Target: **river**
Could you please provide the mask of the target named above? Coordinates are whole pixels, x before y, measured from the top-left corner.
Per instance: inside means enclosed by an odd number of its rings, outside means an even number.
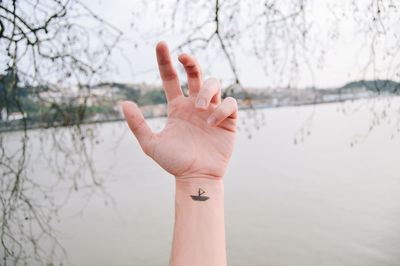
[[[388,106],[386,99],[259,110],[255,118],[244,111],[240,112],[240,124],[234,152],[224,179],[225,185],[225,210],[228,265],[233,266],[255,265],[290,266],[353,266],[400,265],[400,136],[399,132],[400,100],[393,98]],[[63,209],[60,220],[56,225],[59,237],[74,265],[150,265],[168,265],[171,247],[174,213],[174,180],[155,163],[141,152],[139,145],[124,123],[114,122],[98,126],[96,130],[101,140],[95,147],[93,154],[95,168],[105,173],[104,186],[116,205],[106,204],[103,196],[95,195],[88,202],[81,215],[75,213],[86,199],[77,192]],[[165,118],[148,121],[155,130],[161,130]],[[371,124],[379,116],[379,124],[368,133]],[[387,106],[387,118],[381,111]]]

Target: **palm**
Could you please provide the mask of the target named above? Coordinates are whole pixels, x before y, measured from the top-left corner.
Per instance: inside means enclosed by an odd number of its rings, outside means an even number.
[[[153,149],[149,155],[161,166],[170,173],[176,176],[205,176],[222,177],[230,157],[232,153],[235,135],[235,130],[236,120],[232,119],[227,120],[222,124],[216,127],[211,127],[206,123],[207,118],[214,109],[212,106],[207,111],[200,111],[195,109],[191,98],[182,98],[170,108],[167,123],[163,131],[155,135],[152,141],[154,141]]]
[[[168,103],[168,121],[162,132],[155,134],[149,128],[137,106],[130,102],[124,102],[123,109],[125,116],[130,128],[137,138],[144,152],[151,157],[163,168],[177,177],[193,177],[222,178],[233,149],[236,128],[237,112],[237,105],[235,99],[228,97],[221,103],[221,91],[219,83],[216,79],[208,79],[203,83],[201,70],[195,58],[185,54],[179,57],[188,75],[189,91],[189,97],[185,97],[182,93],[176,71],[172,65],[168,49],[165,43],[160,42],[157,46],[157,60]]]

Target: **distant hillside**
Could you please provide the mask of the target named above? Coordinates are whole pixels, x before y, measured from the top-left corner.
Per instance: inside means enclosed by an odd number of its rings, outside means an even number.
[[[360,88],[362,87],[370,91],[378,92],[384,92],[393,93],[395,94],[400,93],[400,83],[395,82],[390,80],[371,80],[373,81],[359,80],[361,81],[356,81],[348,83],[339,89],[344,89],[342,90]]]

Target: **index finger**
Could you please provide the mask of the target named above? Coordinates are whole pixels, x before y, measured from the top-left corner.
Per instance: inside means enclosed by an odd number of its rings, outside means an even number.
[[[162,41],[157,44],[156,51],[157,59],[160,75],[162,79],[164,88],[168,102],[178,97],[183,95],[182,91],[180,87],[178,76],[176,71],[172,64],[167,44]]]

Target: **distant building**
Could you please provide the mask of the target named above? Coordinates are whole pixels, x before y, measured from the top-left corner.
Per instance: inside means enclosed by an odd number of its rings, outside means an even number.
[[[26,118],[26,114],[24,113],[18,112],[14,112],[10,114],[9,114],[7,118],[8,121],[21,120],[21,119]]]

